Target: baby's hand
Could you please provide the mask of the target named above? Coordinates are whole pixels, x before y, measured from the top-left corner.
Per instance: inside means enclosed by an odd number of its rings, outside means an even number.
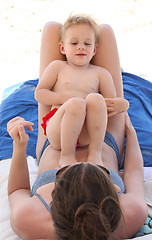
[[[129,107],[129,103],[126,99],[120,98],[105,98],[105,100],[107,107],[108,117],[111,117],[117,114],[118,113],[125,112],[127,111]]]
[[[33,131],[33,127],[31,126],[35,125],[31,122],[23,120],[25,119],[20,117],[16,117],[14,118],[8,122],[7,126],[7,130],[9,134],[13,139],[16,143],[27,143],[29,139],[29,137],[27,133],[25,131],[24,127],[26,127],[29,131]]]

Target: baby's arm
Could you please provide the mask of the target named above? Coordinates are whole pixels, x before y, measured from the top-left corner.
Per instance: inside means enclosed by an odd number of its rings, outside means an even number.
[[[117,98],[116,96],[116,92],[113,80],[111,74],[105,69],[101,69],[100,74],[100,89],[99,87],[100,92],[103,96],[105,98],[106,106],[107,104],[108,117],[111,117],[118,113],[125,112],[127,111],[129,107],[129,103],[126,99],[122,98]]]
[[[73,96],[69,95],[71,94],[67,94],[59,92],[53,92],[52,90],[54,86],[56,83],[58,76],[62,63],[62,61],[55,61],[50,63],[44,72],[41,78],[35,91],[35,98],[37,101],[46,105],[61,105]]]
[[[108,117],[111,117],[117,114],[118,113],[125,112],[127,111],[129,107],[129,103],[126,99],[122,98],[105,98],[106,106],[107,104]]]
[[[110,72],[103,68],[98,68],[99,74],[99,91],[105,99],[106,98],[115,98],[116,96],[116,92],[115,87],[112,76],[111,76]]]

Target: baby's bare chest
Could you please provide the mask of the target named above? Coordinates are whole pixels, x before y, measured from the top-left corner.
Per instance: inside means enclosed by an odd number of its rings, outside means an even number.
[[[78,92],[82,92],[88,94],[92,92],[98,92],[99,90],[99,79],[98,74],[94,71],[89,71],[91,70],[85,71],[75,71],[68,69],[64,69],[59,73],[57,81],[54,87],[54,91],[61,91],[62,89],[63,93],[65,91]]]

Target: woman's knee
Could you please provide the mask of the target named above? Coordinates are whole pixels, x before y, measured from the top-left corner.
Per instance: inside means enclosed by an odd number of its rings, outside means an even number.
[[[99,33],[99,37],[101,37],[101,40],[104,36],[108,36],[109,37],[114,34],[113,29],[109,24],[101,24],[99,29],[100,29]]]
[[[50,21],[48,22],[44,25],[43,32],[57,32],[55,31],[59,32],[61,28],[62,24],[54,21]]]

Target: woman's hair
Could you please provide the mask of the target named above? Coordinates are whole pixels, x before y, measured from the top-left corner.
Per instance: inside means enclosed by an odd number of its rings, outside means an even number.
[[[60,41],[63,41],[64,40],[64,36],[67,29],[72,26],[76,26],[81,24],[85,24],[89,25],[93,29],[95,36],[95,43],[99,43],[99,26],[93,18],[87,15],[82,14],[80,15],[72,15],[74,16],[70,15],[69,17],[62,26],[61,28],[60,35]]]
[[[100,168],[91,164],[81,163],[72,166],[66,169],[58,179],[56,180],[55,187],[52,193],[52,198],[51,211],[56,233],[60,240],[96,240],[100,239],[104,240],[108,238],[112,232],[116,229],[119,223],[120,219],[122,215],[117,194],[111,181]]]

